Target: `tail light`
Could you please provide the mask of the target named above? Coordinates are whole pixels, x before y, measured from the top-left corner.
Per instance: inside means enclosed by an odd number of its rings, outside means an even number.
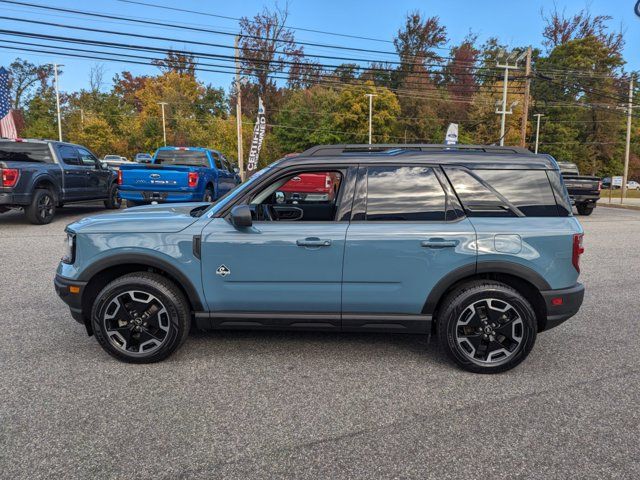
[[[123,180],[122,176],[122,172],[123,171],[119,170],[117,172],[117,183],[118,185],[122,185]]]
[[[572,263],[577,272],[580,272],[580,256],[584,253],[583,240],[583,234],[574,234],[573,239]]]
[[[198,182],[198,173],[196,172],[189,172],[188,175],[188,187],[190,188],[194,188],[197,186]]]
[[[599,181],[598,184],[598,191],[600,192],[602,189],[602,181]]]
[[[2,177],[2,187],[14,187],[17,183],[20,173],[18,169],[8,168],[6,169],[0,169]]]

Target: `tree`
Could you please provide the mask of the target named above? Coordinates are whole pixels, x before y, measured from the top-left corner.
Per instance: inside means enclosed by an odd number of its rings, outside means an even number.
[[[10,89],[12,93],[14,109],[20,109],[32,99],[34,90],[39,86],[41,90],[45,88],[50,78],[53,74],[53,66],[49,64],[41,65],[36,65],[26,60],[18,58],[10,64],[9,69],[11,73],[10,80]]]
[[[168,50],[164,59],[159,60],[155,59],[151,63],[159,67],[161,71],[165,73],[170,72],[175,72],[181,74],[192,76],[195,76],[196,63],[194,55],[175,51],[173,50]]]

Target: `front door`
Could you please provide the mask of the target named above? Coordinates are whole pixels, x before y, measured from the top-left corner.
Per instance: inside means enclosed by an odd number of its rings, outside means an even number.
[[[340,329],[342,267],[348,221],[341,221],[337,218],[342,196],[311,203],[287,202],[278,188],[299,172],[293,172],[271,182],[249,199],[244,199],[253,209],[253,223],[251,227],[236,229],[227,218],[214,218],[202,231],[202,277],[206,297],[215,325],[226,327],[236,326]],[[335,172],[342,178],[346,172]]]
[[[90,152],[84,148],[80,147],[79,146],[78,151],[81,163],[85,170],[85,174],[87,179],[87,184],[84,198],[104,198],[108,196],[108,183],[111,177],[110,171],[101,167],[98,159]]]
[[[444,177],[431,166],[377,166],[361,167],[356,197],[363,200],[354,205],[354,218],[348,229],[345,253],[343,289],[343,326],[345,330],[354,329],[374,330],[378,327],[388,328],[391,323],[400,331],[421,331],[428,327],[429,319],[424,313],[426,300],[433,287],[447,274],[459,268],[474,269],[476,260],[475,231],[469,220],[462,216],[454,196]]]

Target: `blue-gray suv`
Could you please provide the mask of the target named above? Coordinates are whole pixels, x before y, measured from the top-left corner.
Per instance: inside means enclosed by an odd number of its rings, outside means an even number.
[[[131,208],[123,212],[86,218],[67,226],[66,252],[54,278],[57,293],[69,306],[73,315],[110,355],[127,362],[144,363],[165,359],[185,341],[192,326],[202,329],[272,329],[435,334],[451,358],[462,367],[473,372],[490,373],[511,369],[527,357],[539,332],[553,328],[575,314],[582,303],[584,288],[578,281],[583,230],[571,212],[570,201],[555,159],[517,148],[475,146],[407,145],[345,145],[317,147],[276,162],[260,171],[215,203],[167,204]],[[311,185],[317,193],[295,192]]]

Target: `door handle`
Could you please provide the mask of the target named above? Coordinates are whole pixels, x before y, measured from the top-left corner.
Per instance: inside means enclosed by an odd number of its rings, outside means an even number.
[[[459,240],[446,240],[438,238],[431,238],[433,239],[426,240],[421,242],[421,246],[427,248],[448,248],[455,247],[459,244]]]
[[[332,243],[330,239],[322,239],[315,237],[309,237],[304,239],[298,239],[296,242],[297,246],[310,247],[319,247],[330,246]]]

